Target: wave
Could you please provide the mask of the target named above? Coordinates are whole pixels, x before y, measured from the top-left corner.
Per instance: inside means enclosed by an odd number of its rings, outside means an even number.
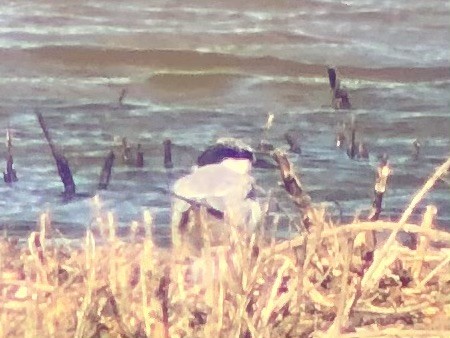
[[[228,72],[239,73],[289,76],[322,77],[326,76],[325,64],[309,64],[296,61],[283,59],[271,56],[261,56],[253,57],[231,54],[208,52],[201,52],[193,50],[170,50],[152,49],[148,50],[103,48],[84,46],[65,46],[56,45],[42,47],[19,49],[0,49],[0,56],[12,58],[26,57],[46,62],[59,62],[66,66],[95,67],[99,68],[108,67],[130,66],[147,68],[151,70],[172,69],[199,72],[207,72],[213,70],[220,72]],[[422,82],[450,80],[450,67],[397,67],[367,68],[347,66],[343,66],[338,68],[344,78],[355,79],[397,82]]]

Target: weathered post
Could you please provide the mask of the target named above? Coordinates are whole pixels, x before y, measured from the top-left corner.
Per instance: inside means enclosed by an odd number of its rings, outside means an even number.
[[[301,149],[300,142],[301,136],[300,132],[296,131],[289,131],[284,134],[285,139],[290,147],[290,151],[299,154],[301,154]]]
[[[9,183],[16,182],[18,179],[16,174],[16,170],[13,167],[12,145],[12,139],[9,128],[8,128],[6,132],[7,155],[6,162],[6,172],[3,173],[5,183]]]
[[[332,107],[336,109],[351,109],[351,104],[349,98],[348,92],[340,87],[340,81],[337,75],[336,68],[328,67],[327,69],[329,80],[330,87],[332,91]]]
[[[107,188],[109,184],[113,165],[115,157],[114,152],[113,153],[112,149],[106,157],[105,160],[100,176],[98,187],[98,189],[107,189]]]
[[[42,129],[45,137],[50,148],[53,156],[55,160],[59,175],[64,186],[64,196],[69,198],[75,196],[75,185],[68,161],[64,155],[58,150],[56,148],[51,138],[46,124],[44,119],[42,115],[39,111],[36,111],[37,118]]]
[[[144,153],[143,153],[141,144],[138,144],[137,147],[136,164],[137,167],[142,168],[144,165]]]
[[[382,210],[382,202],[383,196],[386,190],[387,180],[391,172],[386,158],[382,158],[379,166],[377,169],[377,175],[374,190],[374,199],[372,205],[372,209],[368,217],[369,221],[377,221]]]
[[[347,151],[348,156],[352,159],[354,159],[356,151],[356,139],[355,141],[356,133],[356,125],[355,120],[353,115],[351,123],[351,137],[349,150],[348,148]]]
[[[277,149],[273,154],[275,160],[279,166],[280,170],[281,178],[284,184],[285,189],[291,197],[295,204],[299,207],[303,214],[303,222],[307,230],[311,224],[311,221],[308,216],[308,211],[311,207],[311,198],[303,189],[299,179],[286,155]]]
[[[420,154],[421,144],[417,138],[415,141],[414,139],[413,145],[414,149],[413,154],[413,158],[414,160],[418,160]]]
[[[122,106],[123,105],[123,101],[126,96],[128,92],[127,93],[127,89],[123,88],[121,92],[118,100],[120,106]]]
[[[168,169],[171,168],[173,168],[172,157],[171,148],[172,146],[170,138],[163,141],[164,151],[164,167]]]

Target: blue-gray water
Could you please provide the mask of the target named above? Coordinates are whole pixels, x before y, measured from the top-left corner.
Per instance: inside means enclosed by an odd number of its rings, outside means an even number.
[[[112,209],[123,226],[140,217],[143,208],[150,208],[161,237],[168,234],[170,198],[163,193],[175,178],[188,171],[199,151],[223,136],[239,137],[253,145],[257,145],[269,111],[275,114],[274,124],[266,138],[276,146],[287,148],[282,136],[288,129],[298,129],[302,135],[302,155],[290,155],[305,186],[315,201],[339,202],[348,218],[370,207],[378,153],[389,153],[393,172],[384,201],[383,218],[397,217],[433,170],[450,155],[450,40],[450,3],[441,1],[414,2],[408,1],[285,1],[281,2],[241,1],[73,1],[38,1],[9,1],[2,5],[0,16],[0,127],[12,126],[14,140],[14,157],[19,181],[11,186],[0,184],[0,224],[12,230],[26,230],[42,211],[50,210],[54,221],[68,233],[81,233],[92,217],[90,199],[80,199],[63,204],[59,195],[62,189],[52,158],[34,114],[36,108],[43,113],[54,139],[69,159],[79,191],[95,194],[100,169],[115,137],[127,136],[131,143],[143,143],[146,163],[143,169],[121,166],[114,166],[110,189],[100,193],[106,209]],[[357,137],[368,144],[371,154],[370,161],[352,161],[334,147],[335,133],[340,124],[350,122],[351,114],[355,115],[359,131]],[[353,105],[352,112],[334,111],[331,106],[326,65],[337,65]],[[450,225],[450,189],[447,183],[440,182],[420,205],[416,220],[427,203],[438,206],[438,224]],[[255,174],[258,183],[281,199],[284,206],[289,204],[277,182],[279,172],[256,169]],[[174,144],[174,170],[168,174],[162,165],[162,140],[170,137]],[[418,162],[412,159],[412,143],[417,138],[423,144]],[[122,107],[118,103],[118,97],[124,87],[128,92]],[[0,154],[7,154],[3,145]]]

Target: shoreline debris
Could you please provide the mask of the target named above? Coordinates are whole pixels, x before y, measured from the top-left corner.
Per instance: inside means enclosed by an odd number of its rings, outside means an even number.
[[[55,160],[59,176],[64,186],[64,190],[63,195],[67,198],[72,198],[75,194],[76,187],[73,178],[69,165],[67,158],[58,150],[52,140],[47,126],[44,119],[43,115],[38,111],[35,112],[42,130]]]

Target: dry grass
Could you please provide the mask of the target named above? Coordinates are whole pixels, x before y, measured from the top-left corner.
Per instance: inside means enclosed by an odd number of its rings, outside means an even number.
[[[151,234],[151,216],[146,212],[141,222],[133,222],[128,238],[117,238],[115,230],[115,221],[109,213],[104,217],[99,214],[97,220],[87,232],[83,245],[68,245],[55,241],[48,216],[42,216],[37,231],[31,234],[26,245],[17,244],[11,238],[0,241],[0,337],[294,337],[322,336],[327,337],[450,337],[450,234],[433,229],[434,207],[430,207],[424,216],[423,225],[406,224],[410,207],[399,223],[378,221],[336,226],[327,221],[324,210],[310,208],[308,216],[312,225],[307,232],[298,235],[291,240],[276,242],[258,233],[249,234],[231,225],[229,236],[219,245],[214,245],[207,220],[201,212],[197,216],[202,235],[201,249],[183,244],[170,250],[155,247]],[[373,231],[396,233],[406,230],[418,238],[417,248],[410,249],[397,242],[394,234],[375,248],[371,235]]]

